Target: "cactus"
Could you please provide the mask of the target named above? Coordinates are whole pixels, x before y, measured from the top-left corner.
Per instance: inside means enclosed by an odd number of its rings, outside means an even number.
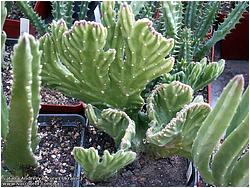
[[[57,21],[63,18],[65,18],[64,19],[66,23],[67,27],[71,27],[73,23],[73,17],[72,17],[74,12],[73,11],[74,2],[72,1],[53,1],[52,4],[52,14],[55,21]]]
[[[182,66],[181,68],[176,68],[180,70],[183,69],[183,71],[177,72],[173,74],[168,73],[168,74],[163,75],[162,80],[165,83],[170,83],[173,81],[179,81],[186,84],[191,86],[194,91],[196,91],[202,89],[206,86],[211,82],[219,77],[219,75],[223,72],[225,64],[224,60],[217,61],[219,62],[214,62],[207,64],[207,58],[203,58],[200,62],[193,62],[189,63],[183,60],[182,62],[177,65]]]
[[[6,97],[4,95],[2,85],[1,86],[1,120],[1,137],[5,140],[8,132],[8,118],[9,114],[8,113],[8,109],[6,101]],[[1,3],[1,44],[2,56],[1,54],[2,61],[3,63],[3,54],[5,49],[5,45],[6,35],[4,31],[3,30],[3,26],[7,13],[7,9],[5,7],[5,3],[3,0]]]
[[[6,34],[3,30],[3,24],[4,24],[7,13],[7,9],[5,7],[5,2],[3,1],[1,1],[1,50],[2,54],[1,58],[3,63],[3,53],[5,49],[5,46]]]
[[[103,156],[100,158],[96,150],[92,147],[88,149],[86,149],[79,147],[75,147],[73,151],[74,157],[77,162],[84,168],[84,172],[87,178],[91,180],[96,182],[104,180],[112,176],[113,175],[122,168],[135,160],[136,156],[135,152],[130,151],[126,151],[120,150],[114,154],[110,154],[109,151],[105,150]]]
[[[197,59],[199,59],[203,57],[211,47],[217,43],[219,41],[224,39],[226,35],[230,33],[230,32],[235,26],[239,21],[242,16],[243,12],[247,10],[245,9],[249,6],[247,1],[242,1],[244,2],[239,2],[236,4],[234,9],[228,14],[227,18],[225,18],[224,22],[217,27],[219,28],[215,31],[214,32],[211,38],[206,41],[205,44],[203,44],[199,45],[198,50],[197,50],[194,52]]]
[[[1,138],[5,140],[8,133],[8,121],[9,117],[8,108],[6,101],[6,98],[3,92],[3,88],[2,87],[1,96]]]
[[[31,36],[25,33],[24,35],[20,37],[18,43],[14,48],[14,55],[12,59],[13,67],[13,84],[12,88],[10,108],[9,113],[9,130],[3,150],[3,158],[6,165],[12,174],[16,176],[23,176],[26,172],[27,168],[31,167],[35,167],[37,164],[35,157],[32,151],[32,147],[35,148],[38,141],[38,136],[36,135],[36,131],[37,127],[35,126],[36,118],[38,114],[40,101],[39,93],[40,89],[40,79],[39,75],[41,70],[40,63],[41,52],[39,50],[39,43]]]
[[[45,24],[45,21],[41,19],[41,17],[37,15],[33,9],[27,2],[23,1],[16,1],[17,5],[20,9],[26,16],[31,22],[32,24],[36,29],[39,34],[42,35],[48,31],[47,27],[48,28],[47,24]]]
[[[74,10],[73,12],[75,2],[73,1],[64,1],[66,2],[60,1],[52,1],[52,15],[54,20],[59,20],[63,18],[64,18],[66,23],[68,27],[71,27],[73,23],[73,18]],[[26,1],[18,1],[16,2],[18,7],[26,17],[30,20],[32,24],[36,29],[39,35],[43,35],[47,32],[50,32],[47,25],[44,20],[41,19],[41,18]],[[77,12],[78,16],[78,19],[81,20],[85,19],[87,17],[88,7],[89,1],[84,1],[86,2],[80,2],[80,5],[76,5],[79,7],[79,11]]]
[[[199,1],[185,2],[180,2],[166,1],[160,3],[159,14],[161,16],[159,20],[155,20],[152,13],[148,18],[154,20],[154,24],[161,27],[157,30],[167,37],[171,37],[175,39],[175,45],[170,54],[176,58],[176,62],[174,67],[170,74],[167,74],[165,78],[159,78],[149,84],[144,92],[144,93],[153,88],[156,83],[167,83],[174,80],[178,81],[185,80],[187,84],[187,77],[192,77],[192,75],[187,75],[188,64],[193,61],[200,61],[217,42],[225,38],[239,21],[242,14],[248,6],[248,2],[237,2],[235,7],[214,33],[211,32],[211,37],[206,36],[211,31],[220,7],[220,1],[204,2]],[[212,66],[217,70],[208,82],[204,82],[204,86],[200,85],[199,89],[202,88],[217,78],[222,72],[221,70],[222,66]],[[148,10],[155,5],[148,4]],[[193,87],[196,83],[188,83]],[[183,61],[188,63],[184,63],[187,66],[182,66]],[[139,11],[143,11],[144,7],[143,7]],[[134,11],[138,13],[138,10]],[[196,66],[197,69],[200,66]]]
[[[194,163],[204,180],[208,183],[217,186],[247,186],[248,184],[249,169],[248,158],[248,152],[243,155],[242,151],[247,147],[249,138],[248,131],[249,127],[248,120],[249,122],[249,117],[248,113],[243,113],[244,117],[239,117],[240,121],[236,121],[240,113],[236,111],[243,108],[241,103],[244,80],[241,74],[233,78],[224,89],[214,109],[209,114],[201,126],[193,145],[192,152]],[[217,152],[213,155],[214,149],[229,126],[231,129],[229,134],[221,145],[218,146]],[[244,102],[245,101],[248,94],[248,89],[246,93],[243,97]],[[230,127],[231,122],[238,123],[232,127]],[[244,111],[248,110],[248,106],[244,106]]]
[[[78,20],[83,20],[87,17],[87,13],[89,9],[88,8],[89,1],[81,1],[79,5],[78,4],[79,9],[78,16]]]
[[[95,110],[92,105],[88,105],[86,109],[86,114],[90,122],[91,123],[97,127],[98,129],[102,130],[108,134],[113,138],[118,148],[120,144],[120,149],[121,149],[125,150],[130,148],[131,146],[131,141],[135,135],[135,125],[134,121],[130,119],[128,115],[124,112],[114,109],[108,108],[110,109],[105,109],[101,111],[95,108]]]
[[[52,24],[52,34],[43,36],[41,39],[43,54],[43,63],[44,67],[42,73],[43,81],[47,86],[55,88],[71,96],[100,107],[100,105],[108,107],[114,107],[126,111],[129,109],[139,109],[144,102],[140,94],[148,82],[164,73],[169,72],[173,65],[174,58],[165,58],[175,43],[172,39],[166,39],[154,30],[150,21],[146,19],[135,21],[131,10],[125,2],[122,6],[119,13],[117,22],[113,19],[114,11],[114,2],[103,2],[102,7],[104,17],[103,18],[104,26],[96,23],[83,21],[75,22],[73,27],[69,32],[63,20]]]
[[[237,111],[232,120],[229,127],[227,129],[226,133],[226,137],[230,135],[231,133],[236,127],[238,125],[242,122],[248,113],[249,111],[249,87],[247,87],[247,88],[243,95],[239,105],[237,109]]]
[[[177,57],[177,60],[180,61],[184,58],[185,60],[189,62],[189,59],[185,59],[185,54],[190,54],[192,58],[191,60],[199,60],[205,56],[209,49],[219,41],[223,39],[238,22],[242,14],[246,9],[248,5],[247,1],[243,2],[238,2],[235,7],[224,21],[213,34],[209,40],[206,36],[209,33],[219,11],[220,5],[220,1],[208,2],[173,2],[168,1],[162,2],[162,6],[161,10],[163,14],[162,20],[166,23],[162,25],[166,28],[159,29],[167,36],[173,37],[176,41],[175,46],[173,49],[172,54]],[[185,41],[192,41],[192,50],[186,48],[186,52],[181,51],[177,50],[186,42],[182,40],[183,31],[184,27],[190,29],[192,34]]]
[[[157,87],[156,88],[149,97],[147,101],[147,108],[148,116],[151,122],[149,124],[150,128],[148,129],[146,134],[146,138],[149,144],[153,145],[151,149],[153,153],[154,152],[162,157],[165,157],[170,155],[177,154],[184,156],[191,159],[191,151],[194,138],[195,138],[200,126],[207,115],[210,111],[209,105],[203,102],[201,102],[197,99],[191,103],[193,91],[190,87],[179,82],[173,82],[170,84],[162,84]],[[156,151],[152,150],[157,147]]]

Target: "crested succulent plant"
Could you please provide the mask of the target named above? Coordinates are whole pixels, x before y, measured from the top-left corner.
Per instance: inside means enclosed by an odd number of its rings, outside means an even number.
[[[109,135],[114,139],[118,152],[111,154],[106,150],[101,158],[95,148],[75,148],[73,152],[75,159],[85,168],[85,174],[91,181],[99,181],[110,177],[121,168],[135,160],[136,153],[128,150],[134,149],[138,151],[144,150],[158,157],[165,157],[177,154],[192,159],[192,148],[194,140],[200,127],[211,109],[208,104],[204,103],[201,97],[193,98],[193,88],[177,81],[167,84],[162,84],[156,87],[146,101],[146,113],[141,110],[145,104],[141,94],[145,87],[150,81],[171,70],[174,61],[173,57],[167,58],[174,45],[174,40],[165,38],[153,29],[152,24],[148,19],[140,19],[136,21],[129,6],[125,3],[121,3],[119,12],[115,10],[115,2],[105,1],[102,5],[102,24],[84,21],[76,22],[70,31],[63,20],[52,23],[51,34],[44,35],[40,40],[43,52],[42,59],[43,66],[42,75],[43,83],[49,86],[88,103],[86,113],[91,123]],[[214,77],[219,74],[224,65],[223,61],[217,64],[221,66],[217,73],[211,64],[207,71],[206,58],[195,66],[191,63],[189,69],[186,74],[193,69],[197,69],[196,75],[205,80],[211,79],[208,74],[212,72]],[[194,88],[199,88],[203,84],[196,82]],[[186,77],[187,82],[192,81],[193,77]]]
[[[92,147],[88,149],[81,148],[76,146],[73,150],[74,157],[77,162],[84,167],[84,171],[86,175],[86,177],[93,181],[97,182],[100,181],[104,180],[110,177],[125,166],[134,161],[136,157],[136,153],[135,153],[131,151],[126,151],[120,150],[114,154],[110,154],[109,151],[105,150],[103,156],[101,157],[100,158],[96,149]]]
[[[43,68],[42,75],[43,81],[47,86],[55,88],[69,95],[84,101],[99,106],[114,107],[126,111],[129,109],[138,109],[143,105],[143,100],[140,94],[148,82],[164,73],[169,72],[173,65],[174,58],[165,58],[173,47],[175,41],[163,37],[152,28],[152,22],[146,19],[135,21],[132,13],[129,7],[125,3],[121,8],[118,16],[118,20],[114,20],[115,15],[114,6],[114,2],[106,2],[102,4],[104,25],[85,21],[75,22],[73,27],[69,32],[64,21],[54,22],[52,26],[52,34],[43,36],[41,42],[43,52]]]
[[[14,54],[12,59],[13,67],[13,83],[11,95],[11,101],[9,110],[4,111],[2,110],[2,116],[6,117],[8,114],[8,131],[3,150],[3,157],[4,163],[12,174],[16,176],[23,176],[26,172],[27,168],[36,166],[37,164],[36,159],[33,153],[39,141],[37,133],[36,119],[38,114],[40,102],[40,74],[41,68],[40,63],[41,51],[39,51],[39,42],[34,39],[34,37],[25,33],[19,39],[18,44],[14,48]]]
[[[186,157],[191,159],[191,151],[193,142],[200,127],[202,123],[210,111],[209,105],[201,100],[195,99],[192,103],[193,95],[193,91],[190,86],[175,81],[169,84],[164,84],[158,85],[148,98],[147,101],[147,111],[150,122],[149,125],[150,127],[147,131],[146,135],[146,139],[149,144],[149,149],[158,156],[163,157],[169,156],[174,154],[178,154]]]
[[[249,113],[248,115],[249,108],[248,103],[244,104],[242,103],[248,101],[249,93],[249,88],[242,96],[244,81],[243,76],[239,75],[233,78],[224,89],[214,109],[209,114],[199,130],[193,145],[192,152],[194,163],[206,183],[217,186],[249,186],[249,151],[243,151],[247,147],[249,140]],[[227,137],[222,136],[227,130]],[[225,139],[220,145],[221,138]]]
[[[201,59],[206,56],[208,51],[219,41],[225,38],[239,21],[243,13],[248,6],[248,2],[244,1],[235,3],[235,8],[231,10],[224,22],[213,32],[212,31],[213,25],[219,12],[220,6],[220,2],[218,1],[205,2],[199,1],[182,2],[178,1],[162,1],[156,10],[154,4],[147,4],[147,9],[153,10],[160,15],[160,19],[155,19],[152,12],[148,17],[149,19],[154,20],[156,26],[158,26],[157,31],[161,32],[164,36],[174,38],[175,40],[175,44],[171,52],[171,53],[176,59],[175,66],[171,72],[163,77],[157,79],[149,84],[146,91],[152,90],[156,83],[168,83],[174,80],[188,84],[195,90],[201,89],[213,81],[222,73],[223,69],[222,63],[219,65],[214,64],[212,66],[208,65],[204,66],[204,71],[213,69],[213,74],[209,75],[209,79],[202,80],[201,77],[194,76],[200,68],[200,65],[193,65],[189,66],[189,63],[193,64],[192,61],[202,61]],[[142,16],[145,4],[145,2],[140,6],[135,6],[134,12]],[[194,75],[190,75],[190,67],[194,67],[193,71]],[[199,82],[200,84],[199,88],[194,85]],[[138,0],[137,2],[133,2],[133,4],[139,4]]]
[[[119,148],[125,150],[129,149],[131,146],[131,140],[134,138],[135,134],[135,122],[132,120],[130,118],[125,112],[111,108],[105,109],[102,111],[96,108],[89,104],[86,109],[86,114],[90,122],[91,123],[97,127],[98,129],[102,130],[111,136],[114,140],[116,144],[117,148]]]

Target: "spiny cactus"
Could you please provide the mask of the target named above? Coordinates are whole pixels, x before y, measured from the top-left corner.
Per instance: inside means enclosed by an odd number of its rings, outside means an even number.
[[[216,62],[207,63],[207,58],[203,58],[200,62],[193,62],[189,63],[184,60],[179,63],[178,66],[183,66],[179,68],[176,69],[179,70],[184,70],[182,71],[171,74],[170,73],[162,75],[162,81],[165,83],[170,83],[173,81],[179,81],[186,84],[191,86],[194,91],[196,91],[202,89],[206,86],[211,82],[219,77],[219,75],[223,72],[225,65],[225,61],[223,60]]]
[[[92,147],[88,149],[81,148],[79,147],[75,147],[73,151],[74,157],[77,162],[84,168],[84,172],[87,178],[91,180],[96,182],[104,180],[112,176],[113,175],[122,168],[127,165],[134,161],[136,157],[136,153],[135,153],[131,151],[126,151],[120,150],[114,154],[110,154],[109,151],[105,150],[103,156],[100,158],[97,151]]]
[[[52,35],[47,35],[41,38],[42,50],[44,51],[43,56],[43,63],[44,67],[42,72],[43,82],[49,86],[58,89],[66,94],[95,105],[113,107],[123,110],[140,108],[143,103],[143,100],[140,94],[148,82],[164,73],[169,72],[173,65],[174,58],[165,58],[173,47],[174,43],[173,39],[166,39],[154,30],[150,21],[146,19],[135,21],[130,8],[126,3],[121,6],[118,17],[118,21],[114,20],[114,2],[103,2],[102,6],[104,26],[96,23],[83,21],[75,22],[73,27],[69,32],[63,20],[52,24]]]
[[[39,50],[39,43],[32,36],[25,33],[24,35],[20,37],[18,43],[14,48],[14,54],[12,59],[13,67],[13,83],[11,95],[11,100],[9,114],[9,130],[3,150],[3,156],[4,162],[12,174],[16,176],[22,176],[26,173],[26,169],[30,167],[35,167],[37,164],[35,157],[32,151],[37,146],[39,139],[36,133],[37,127],[35,124],[39,109],[40,99],[39,93],[40,91],[40,69],[41,71],[40,62],[41,53]]]
[[[43,21],[39,15],[38,17],[38,15],[28,3],[24,1],[16,1],[17,5],[20,9],[31,22],[32,24],[36,29],[38,33],[42,35],[48,31],[48,27],[44,20]]]
[[[216,43],[224,38],[234,27],[239,21],[243,12],[245,11],[248,6],[248,2],[238,2],[235,7],[230,13],[224,21],[212,35],[210,39],[206,38],[207,33],[208,34],[212,27],[220,8],[220,1],[204,2],[180,2],[166,1],[162,2],[162,6],[161,10],[163,14],[162,20],[165,24],[162,26],[166,27],[160,30],[167,36],[173,37],[176,41],[175,46],[173,49],[172,54],[177,57],[177,60],[180,61],[185,58],[187,53],[193,58],[190,60],[199,60],[204,57],[211,48]],[[183,32],[182,29],[187,28],[191,30],[192,35],[189,35],[189,39],[186,39],[186,41],[192,41],[192,50],[188,49],[187,48],[184,54],[183,51],[179,52],[180,46],[182,46],[184,41],[182,39]],[[189,61],[189,58],[184,60]]]
[[[78,20],[82,20],[86,19],[88,10],[89,10],[88,5],[89,5],[89,1],[83,1],[79,2],[79,5],[77,5],[79,8],[78,16]]]
[[[192,152],[194,162],[205,182],[217,186],[245,186],[249,185],[249,174],[248,151],[244,154],[241,152],[247,147],[249,139],[248,131],[249,127],[249,114],[244,112],[248,111],[248,105],[243,107],[241,101],[241,100],[245,101],[248,97],[248,89],[242,98],[244,80],[241,74],[233,78],[224,89],[214,109],[209,114],[201,126],[193,145]],[[218,146],[218,151],[213,154],[215,148],[225,132],[230,126],[230,131],[222,144]],[[242,117],[238,110],[243,110]],[[231,123],[236,123],[232,128]]]
[[[170,156],[168,155],[178,154],[186,157],[191,158],[191,151],[194,138],[195,138],[200,126],[207,115],[210,111],[210,106],[202,101],[196,100],[191,103],[193,91],[190,87],[179,82],[173,82],[170,84],[163,84],[158,86],[152,93],[149,97],[147,101],[147,110],[148,116],[151,121],[149,125],[151,127],[147,130],[146,137],[147,141],[154,146],[149,146],[153,152],[157,155],[163,157]]]
[[[76,3],[76,5],[79,9],[79,11],[77,11],[79,21],[80,20],[86,19],[88,10],[89,10],[88,7],[89,1],[79,2],[79,4],[73,1],[52,1],[52,13],[53,19],[57,21],[63,18],[69,28],[71,27],[73,23],[74,6]],[[33,9],[29,4],[28,2],[22,1],[18,1],[16,2],[18,7],[26,17],[30,20],[32,24],[36,29],[39,34],[39,35],[43,35],[47,32],[49,32],[49,29],[47,24],[41,18]]]
[[[244,2],[238,2],[235,6],[235,7],[227,16],[224,20],[223,23],[220,24],[217,29],[213,34],[211,38],[206,41],[205,44],[201,44],[199,45],[197,50],[194,51],[195,55],[197,58],[198,59],[202,58],[212,46],[216,44],[219,41],[225,38],[227,34],[229,34],[231,30],[232,30],[242,17],[243,12],[247,10],[245,9],[249,6],[247,1],[242,1]]]

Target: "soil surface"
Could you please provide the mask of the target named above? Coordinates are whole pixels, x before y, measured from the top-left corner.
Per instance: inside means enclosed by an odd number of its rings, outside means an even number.
[[[11,45],[6,45],[5,47],[4,58],[4,62],[2,62],[1,72],[2,76],[2,80],[3,88],[4,93],[7,99],[7,104],[9,104],[11,92],[12,82],[13,78],[12,77],[12,70],[11,57],[13,54],[13,46]],[[66,96],[60,92],[56,91],[52,89],[48,89],[48,88],[42,86],[41,89],[40,96],[41,94],[41,103],[50,104],[70,105],[74,105],[79,104],[79,100],[69,97]]]
[[[38,161],[38,166],[36,169],[32,169],[28,170],[29,176],[25,177],[21,180],[13,182],[12,186],[30,186],[53,187],[61,187],[63,186],[72,187],[73,183],[73,180],[78,178],[74,174],[76,163],[71,152],[75,146],[80,146],[80,136],[81,130],[80,123],[78,127],[62,127],[62,120],[53,118],[47,126],[40,126],[38,131],[41,138],[38,148],[35,153],[37,157]],[[5,184],[2,180],[2,186],[10,186],[10,184]]]
[[[81,172],[82,176],[81,186],[104,186],[109,187],[118,186],[182,186],[186,186],[187,179],[186,174],[188,168],[188,164],[187,159],[181,157],[175,156],[169,158],[156,160],[150,157],[145,154],[140,154],[134,162],[127,166],[114,176],[107,180],[99,183],[94,183],[88,180],[84,175],[84,171]],[[95,147],[100,155],[102,154],[105,149],[107,149],[111,152],[115,152],[115,147],[113,139],[103,132],[94,128],[91,124],[86,131],[86,139],[89,143],[88,147]]]

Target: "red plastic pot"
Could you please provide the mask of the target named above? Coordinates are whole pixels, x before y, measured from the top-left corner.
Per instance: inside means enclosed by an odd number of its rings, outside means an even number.
[[[4,23],[3,30],[6,32],[7,38],[12,38],[16,39],[19,38],[20,32],[20,22],[19,20],[9,19],[7,18]],[[51,10],[50,2],[48,1],[37,1],[35,5],[34,9],[37,13],[40,16],[44,19],[45,18],[49,15],[49,13]],[[30,34],[35,35],[36,31],[34,27],[30,24]]]
[[[236,28],[232,30],[231,34],[227,35],[225,39],[221,43],[221,58],[229,60],[248,60],[249,58],[249,14],[248,12],[243,14],[243,18],[240,19],[240,23],[236,25]],[[222,22],[226,16],[225,14],[220,14],[219,19],[220,22]]]

